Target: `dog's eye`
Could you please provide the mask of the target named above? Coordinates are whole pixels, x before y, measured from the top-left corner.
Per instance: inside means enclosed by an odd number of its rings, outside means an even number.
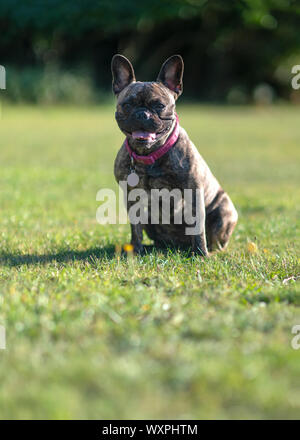
[[[159,102],[155,103],[154,106],[155,110],[160,111],[162,111],[165,107],[165,105]]]
[[[126,112],[129,112],[131,108],[131,104],[127,103],[126,103],[122,105],[122,109]]]

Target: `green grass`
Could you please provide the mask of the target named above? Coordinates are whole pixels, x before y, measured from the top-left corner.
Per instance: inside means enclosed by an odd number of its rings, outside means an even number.
[[[300,287],[297,281],[282,282],[289,277],[299,275],[300,137],[300,108],[223,108],[181,105],[178,110],[180,120],[222,184],[232,198],[239,212],[239,222],[227,251],[204,260],[178,252],[154,252],[134,260],[118,259],[114,253],[115,245],[129,242],[129,225],[100,226],[95,219],[97,190],[106,187],[116,188],[113,177],[113,160],[123,138],[114,121],[114,109],[110,107],[79,108],[67,107],[52,108],[12,107],[3,105],[1,122],[0,181],[1,186],[0,235],[0,324],[6,325],[7,349],[0,351],[0,418],[298,418],[300,411],[300,352],[291,348],[291,326],[300,323]],[[246,251],[249,240],[257,244],[258,252],[252,255]]]

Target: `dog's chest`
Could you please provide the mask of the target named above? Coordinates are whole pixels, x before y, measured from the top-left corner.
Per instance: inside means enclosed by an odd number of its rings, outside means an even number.
[[[151,165],[147,165],[145,168],[145,174],[146,174],[148,178],[157,178],[162,177],[164,173],[160,165],[155,162],[155,163]]]
[[[137,163],[134,170],[139,177],[139,182],[136,186],[136,188],[141,188],[149,192],[152,189],[161,189],[165,188],[171,190],[175,188],[182,188],[182,183],[180,177],[167,163],[162,163],[156,162],[151,165],[145,165]]]
[[[139,184],[135,187],[141,188],[147,191],[154,189],[170,188],[174,186],[175,183],[171,173],[159,164],[160,163],[155,162],[154,164],[150,165],[136,164],[134,172],[139,176]]]

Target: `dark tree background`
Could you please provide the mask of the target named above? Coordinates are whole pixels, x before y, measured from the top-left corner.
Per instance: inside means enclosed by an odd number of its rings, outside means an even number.
[[[300,64],[300,2],[294,0],[85,0],[1,0],[0,7],[1,36],[0,43],[0,63],[7,68],[7,97],[14,100],[46,101],[73,100],[90,100],[104,97],[111,87],[110,62],[112,55],[117,52],[129,57],[135,66],[138,79],[149,80],[155,79],[163,60],[174,53],[181,53],[185,62],[185,97],[210,101],[249,102],[260,95],[288,99],[295,99],[290,86],[292,64]]]

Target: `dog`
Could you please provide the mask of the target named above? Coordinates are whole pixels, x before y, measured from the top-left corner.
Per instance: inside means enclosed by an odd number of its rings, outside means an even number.
[[[152,223],[150,218],[151,202],[149,202],[148,221],[141,223],[131,222],[131,243],[136,254],[143,253],[144,247],[142,243],[144,229],[156,247],[169,246],[189,248],[195,253],[205,257],[216,248],[222,250],[227,246],[238,219],[238,214],[228,194],[224,191],[183,128],[179,126],[175,106],[177,98],[181,95],[183,88],[183,76],[184,64],[181,55],[174,55],[167,59],[162,66],[156,81],[150,82],[136,81],[132,65],[126,57],[118,54],[112,58],[112,87],[117,99],[115,118],[120,129],[126,137],[124,142],[115,159],[114,170],[115,177],[118,183],[129,180],[128,176],[133,173],[136,188],[143,189],[148,193],[153,189],[181,190],[182,195],[186,189],[191,189],[193,194],[190,200],[191,213],[195,216],[196,231],[191,234],[186,234],[187,222],[174,222],[174,213],[178,207],[174,202],[172,207],[174,211],[169,224],[162,223],[162,205],[159,205],[158,221]],[[129,195],[131,190],[128,183],[126,203],[128,213],[132,204]],[[178,205],[182,206],[187,203],[181,199]]]

